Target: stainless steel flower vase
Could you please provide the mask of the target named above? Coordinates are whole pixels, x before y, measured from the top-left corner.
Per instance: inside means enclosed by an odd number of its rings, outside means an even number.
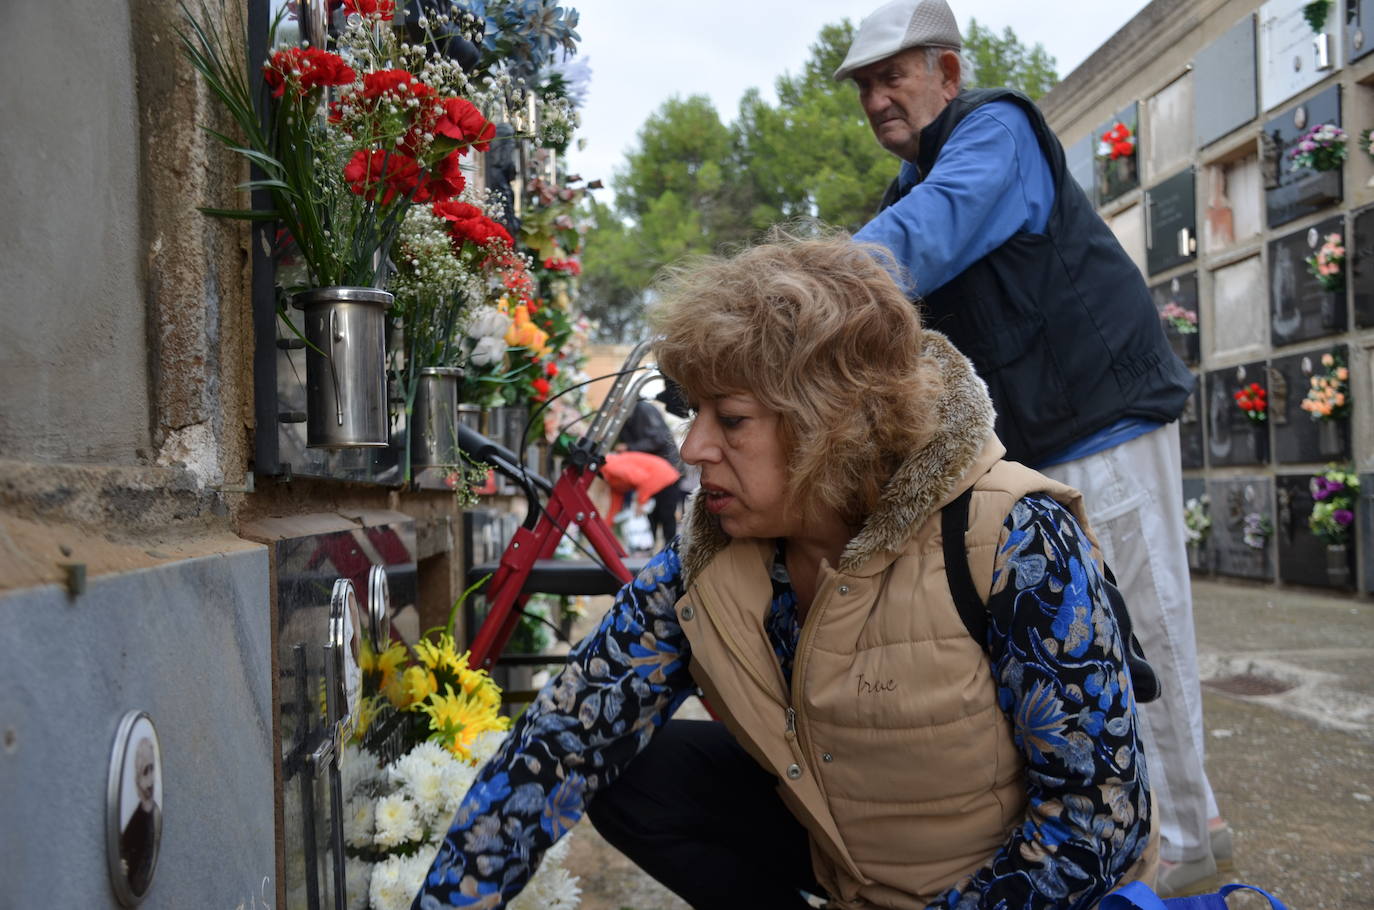
[[[1343,427],[1345,421],[1341,419],[1324,418],[1317,421],[1318,425],[1318,449],[1321,456],[1328,457],[1335,457],[1345,454],[1345,445]]]
[[[303,311],[306,342],[307,446],[318,448],[385,447],[388,443],[385,312],[393,303],[393,294],[376,289],[357,287],[321,287],[294,294],[292,306]]]
[[[1347,545],[1343,544],[1326,544],[1326,571],[1329,584],[1334,587],[1345,588],[1349,586],[1351,577],[1349,551]]]
[[[462,369],[442,367],[421,368],[410,418],[410,443],[411,463],[414,468],[456,465],[459,461],[457,435],[458,407],[458,385],[462,375]]]

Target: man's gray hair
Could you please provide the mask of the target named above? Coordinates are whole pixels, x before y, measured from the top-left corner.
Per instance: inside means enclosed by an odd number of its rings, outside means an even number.
[[[957,53],[959,61],[959,86],[961,90],[975,85],[976,68],[974,64],[962,50],[944,46],[928,45],[923,47],[928,71],[933,72],[938,70],[940,65],[940,55],[947,51]]]

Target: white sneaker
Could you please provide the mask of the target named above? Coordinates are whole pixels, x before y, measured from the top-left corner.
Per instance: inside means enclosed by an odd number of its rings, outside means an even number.
[[[1167,898],[1209,893],[1215,891],[1219,886],[1217,863],[1210,853],[1199,860],[1176,863],[1161,860],[1157,879],[1156,890],[1160,897]]]

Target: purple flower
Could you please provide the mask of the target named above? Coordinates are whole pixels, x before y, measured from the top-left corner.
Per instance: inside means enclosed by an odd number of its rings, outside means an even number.
[[[1342,526],[1348,526],[1352,523],[1354,516],[1352,511],[1347,509],[1337,509],[1332,512],[1332,517],[1335,522]]]
[[[1332,481],[1320,476],[1312,477],[1310,488],[1314,501],[1321,501],[1345,489],[1345,485],[1338,481]]]

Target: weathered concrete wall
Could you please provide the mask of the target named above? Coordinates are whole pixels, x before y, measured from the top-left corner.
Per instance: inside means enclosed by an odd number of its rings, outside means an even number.
[[[0,452],[9,457],[48,461],[131,463],[149,440],[147,344],[139,256],[138,120],[133,91],[134,65],[130,16],[123,3],[88,5],[77,15],[62,4],[9,4],[0,46],[8,77],[0,82],[0,110],[5,111],[5,127],[0,133],[0,155],[6,163],[6,217],[0,221],[0,288],[0,389]]]

